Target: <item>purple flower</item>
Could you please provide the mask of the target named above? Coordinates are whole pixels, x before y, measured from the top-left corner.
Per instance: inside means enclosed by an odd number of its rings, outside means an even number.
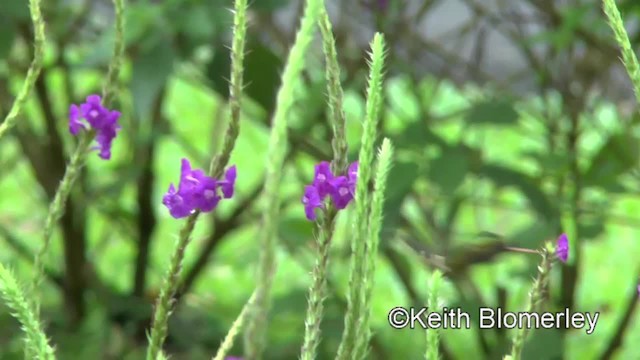
[[[639,297],[640,295],[640,284],[638,285],[637,286],[637,290]]]
[[[309,185],[305,187],[304,194],[302,198],[302,203],[304,204],[305,214],[308,220],[313,221],[317,218],[315,211],[316,208],[323,208],[323,200],[320,196],[317,187]]]
[[[329,162],[324,161],[315,166],[314,178],[311,185],[306,186],[302,199],[305,209],[305,214],[310,221],[314,221],[316,218],[315,208],[324,208],[324,201],[328,195],[331,198],[336,209],[340,210],[346,208],[350,202],[354,199],[356,182],[357,182],[358,162],[351,163],[345,176],[342,175],[338,176],[332,173]]]
[[[175,218],[182,218],[188,216],[197,210],[204,212],[209,212],[215,209],[222,197],[218,193],[219,188],[226,199],[232,197],[234,190],[236,174],[236,170],[235,165],[228,169],[225,175],[225,180],[219,181],[206,175],[203,170],[197,169],[192,169],[190,162],[186,159],[182,159],[180,181],[176,192],[174,184],[170,184],[169,190],[164,196],[162,202],[168,209],[171,215]]]
[[[230,356],[228,356],[224,358],[226,359],[224,360],[244,360],[240,357]]]
[[[556,251],[556,256],[563,262],[567,262],[569,247],[567,235],[563,233],[564,234],[561,234],[557,240]]]
[[[331,183],[332,179],[333,181],[334,176],[331,171],[329,162],[324,161],[315,166],[315,170],[314,179],[312,185],[318,189],[319,196],[323,198],[327,195],[332,192]]]
[[[350,181],[344,176],[340,176],[335,178],[331,183],[332,187],[331,192],[331,197],[333,201],[335,207],[340,210],[345,208],[354,197],[354,193],[351,189],[352,186]]]
[[[230,198],[233,196],[236,177],[236,166],[232,166],[226,171],[224,180],[218,181],[218,185],[219,185],[225,198]]]
[[[110,159],[111,155],[111,146],[113,141],[121,127],[117,122],[122,113],[116,111],[112,111],[104,107],[100,96],[96,95],[89,95],[86,99],[85,103],[79,105],[71,104],[69,110],[69,130],[71,134],[75,136],[82,130],[89,130],[94,129],[96,132],[96,142],[99,144],[91,149],[99,150],[99,156],[104,160]]]

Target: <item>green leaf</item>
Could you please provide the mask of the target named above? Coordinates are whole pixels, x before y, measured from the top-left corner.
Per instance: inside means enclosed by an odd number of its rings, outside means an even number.
[[[441,154],[436,158],[431,161],[428,172],[429,178],[447,195],[451,195],[461,186],[470,167],[467,149],[461,145],[443,149]]]
[[[504,100],[488,100],[473,104],[466,114],[466,120],[469,124],[474,125],[492,124],[493,125],[513,125],[519,120],[519,114],[514,108],[512,103]]]
[[[609,187],[616,183],[619,176],[627,172],[636,166],[638,157],[640,156],[640,147],[637,141],[631,136],[627,134],[613,134],[609,138],[599,150],[593,158],[588,168],[585,172],[583,176],[585,186],[591,186],[605,188]]]
[[[543,246],[545,240],[551,239],[558,235],[555,228],[549,224],[543,222],[535,221],[530,224],[518,230],[508,236],[509,241],[509,245],[514,246],[533,249],[537,249]]]
[[[2,0],[0,3],[0,14],[6,17],[14,19],[19,21],[29,19],[30,15],[28,1],[20,0]]]
[[[558,329],[536,329],[531,333],[524,346],[522,356],[522,360],[553,359],[562,359],[562,350],[564,347],[564,338]]]
[[[153,103],[161,90],[165,85],[173,69],[174,51],[169,41],[157,41],[154,45],[137,56],[133,63],[133,70],[131,82],[131,91],[133,96],[134,106],[137,116],[141,119],[145,119],[150,116]]]
[[[279,9],[288,5],[290,0],[262,0],[256,1],[251,3],[252,10],[260,11],[265,12],[271,12]]]
[[[401,148],[413,148],[422,150],[429,145],[434,145],[440,148],[448,147],[448,145],[444,139],[430,130],[425,121],[419,120],[421,121],[412,122],[406,126],[402,133],[395,137],[394,143]]]
[[[550,201],[546,195],[536,184],[534,179],[523,173],[500,165],[492,164],[483,164],[478,171],[478,175],[486,178],[494,183],[498,187],[515,187],[528,199],[534,211],[540,216],[550,222],[558,221],[558,213],[556,208]]]
[[[300,217],[285,217],[279,221],[278,228],[278,236],[291,253],[295,253],[301,246],[305,246],[314,240],[313,228],[315,223]],[[303,213],[302,205],[299,212]]]
[[[275,99],[280,83],[280,72],[283,67],[283,62],[277,55],[268,48],[254,41],[250,41],[247,45],[247,49],[250,49],[245,56],[244,73],[244,77],[246,79],[245,93],[260,105],[268,112],[272,112],[275,107]],[[219,93],[222,97],[228,98],[229,94],[230,62],[230,49],[226,46],[218,46],[216,50],[213,60],[209,65],[207,72],[208,77],[212,82],[213,89]]]
[[[400,209],[406,197],[411,191],[415,182],[419,175],[418,167],[415,163],[398,161],[393,167],[388,175],[387,184],[387,188],[385,198],[383,232],[387,229],[392,228],[397,221],[400,215]]]
[[[9,56],[14,43],[16,33],[14,24],[6,19],[0,18],[0,61],[6,58]]]

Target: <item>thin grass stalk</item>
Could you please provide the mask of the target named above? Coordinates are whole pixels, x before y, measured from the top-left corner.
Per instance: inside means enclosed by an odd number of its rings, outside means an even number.
[[[552,254],[553,254],[551,245],[546,245],[540,252],[542,259],[540,264],[538,267],[538,274],[535,279],[529,294],[528,308],[524,311],[527,313],[532,313],[540,311],[543,303],[547,296],[549,276],[552,264]],[[525,327],[517,329],[514,337],[510,357],[511,355],[512,360],[521,360],[521,354],[525,344],[526,338],[530,331],[530,330]]]
[[[37,312],[33,306],[33,302],[27,300],[25,293],[12,273],[0,263],[0,295],[4,301],[11,310],[13,315],[21,324],[24,332],[25,352],[28,358],[42,360],[51,360],[55,359],[54,349],[50,345]]]
[[[224,360],[226,355],[230,351],[233,346],[234,341],[238,334],[239,334],[242,327],[245,323],[249,309],[253,304],[255,300],[256,293],[254,292],[248,301],[243,307],[241,312],[232,325],[229,331],[225,337],[216,354],[212,360]]]
[[[328,266],[330,257],[329,253],[333,235],[337,211],[331,204],[318,224],[318,235],[316,239],[318,253],[312,275],[312,283],[309,290],[308,304],[305,322],[305,334],[301,352],[301,359],[309,360],[317,358],[317,348],[321,339],[321,323],[323,316],[325,299],[327,295],[327,287],[326,289]],[[340,71],[334,37],[330,20],[324,5],[321,7],[318,21],[322,38],[323,48],[325,59],[325,75],[327,82],[327,87],[329,114],[329,121],[333,130],[332,147],[334,156],[331,165],[331,169],[334,174],[342,173],[346,170],[348,161],[347,157],[346,124],[343,106],[343,91],[340,80]]]
[[[264,194],[266,200],[260,235],[260,255],[257,274],[258,284],[256,302],[250,311],[249,320],[244,336],[245,356],[246,360],[259,360],[264,352],[267,328],[267,318],[270,306],[270,294],[276,267],[275,256],[277,243],[276,230],[280,207],[279,194],[281,183],[282,171],[284,167],[287,135],[287,121],[297,97],[295,91],[296,86],[306,65],[306,54],[314,36],[315,27],[323,0],[308,0],[305,7],[304,12],[296,38],[288,56],[282,77],[282,83],[276,98],[276,107],[273,119],[268,148]]]
[[[368,233],[369,201],[370,197],[369,186],[371,178],[373,158],[375,150],[374,145],[376,139],[379,116],[379,110],[382,100],[383,69],[385,53],[383,35],[376,33],[371,43],[371,54],[369,83],[362,143],[358,159],[359,163],[355,199],[356,212],[353,224],[353,230],[354,238],[351,242],[352,246],[351,269],[349,284],[348,306],[345,321],[345,329],[339,346],[337,360],[352,360],[357,344],[357,332],[363,309],[364,285],[362,281],[364,275],[366,259],[365,238]]]
[[[21,112],[41,71],[46,39],[45,24],[41,10],[41,0],[30,0],[29,5],[30,15],[34,32],[34,54],[24,82],[16,98],[12,104],[8,113],[4,120],[0,125],[0,139],[12,128],[14,127]]]
[[[43,275],[44,257],[48,250],[53,232],[57,223],[64,214],[66,206],[66,202],[76,181],[81,169],[85,164],[90,145],[95,136],[95,131],[91,131],[86,133],[81,133],[79,141],[68,165],[65,170],[65,173],[48,211],[43,232],[43,241],[40,248],[35,256],[34,263],[34,271],[33,278],[29,287],[29,292],[32,293],[38,287]],[[123,62],[125,47],[124,41],[125,31],[125,21],[124,17],[125,5],[125,0],[113,0],[115,11],[115,34],[114,53],[108,71],[102,94],[104,106],[109,106],[117,87],[117,79]]]
[[[243,83],[245,45],[246,41],[247,15],[247,0],[237,0],[235,4],[233,34],[231,54],[230,106],[231,118],[224,137],[221,153],[217,156],[212,157],[208,173],[215,178],[219,178],[227,165],[239,134],[240,124],[241,102]],[[180,232],[172,253],[169,266],[163,280],[161,289],[155,304],[153,318],[149,338],[149,345],[147,351],[147,360],[156,360],[161,353],[168,330],[168,320],[171,314],[175,295],[178,288],[183,265],[185,251],[190,242],[192,233],[201,212],[197,211],[188,217]]]
[[[620,13],[614,0],[603,0],[603,8],[609,24],[614,33],[615,39],[621,49],[623,64],[631,80],[638,105],[640,102],[640,66],[635,53],[631,47],[631,44]]]
[[[440,351],[440,338],[439,329],[435,328],[426,329],[426,351],[425,360],[441,360]],[[442,280],[442,273],[438,270],[434,270],[431,277],[429,287],[428,306],[429,312],[436,312],[439,306],[439,296]]]
[[[389,139],[385,138],[382,143],[378,155],[373,192],[371,196],[371,208],[368,221],[368,232],[365,241],[365,258],[367,261],[363,277],[364,291],[362,311],[361,317],[358,324],[356,348],[354,354],[354,359],[366,359],[369,352],[368,345],[371,338],[371,332],[369,324],[371,312],[371,305],[373,290],[375,283],[375,274],[380,235],[383,221],[384,197],[386,190],[388,174],[392,165],[393,153],[393,147]]]

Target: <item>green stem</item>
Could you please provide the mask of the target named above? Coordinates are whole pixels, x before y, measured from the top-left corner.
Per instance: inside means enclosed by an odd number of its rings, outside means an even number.
[[[337,360],[352,360],[356,349],[359,325],[363,309],[364,284],[362,280],[364,276],[366,256],[365,241],[368,232],[369,198],[368,189],[371,178],[374,150],[374,143],[376,139],[380,106],[382,102],[382,92],[384,53],[384,40],[382,34],[376,33],[371,44],[371,56],[369,86],[366,107],[366,111],[362,141],[359,157],[358,177],[356,187],[355,201],[356,211],[353,225],[355,237],[352,242],[352,256],[349,289],[348,306],[345,321],[345,328],[337,355]]]
[[[241,312],[232,325],[231,328],[225,337],[220,347],[213,360],[224,360],[226,355],[232,347],[235,339],[239,333],[246,320],[249,308],[252,306],[255,300],[255,292],[254,292],[248,302],[244,306]]]
[[[382,143],[378,156],[377,168],[375,176],[374,189],[371,198],[371,209],[368,221],[368,232],[365,239],[359,239],[365,241],[365,258],[367,261],[362,282],[364,285],[364,293],[362,311],[358,324],[356,348],[354,354],[354,359],[365,359],[368,352],[368,346],[371,336],[371,332],[369,326],[369,321],[371,313],[371,304],[373,289],[375,282],[375,273],[378,249],[383,219],[384,197],[386,189],[388,174],[391,167],[393,155],[393,148],[389,139],[385,138]]]
[[[24,292],[11,272],[0,263],[0,294],[7,305],[12,311],[12,315],[20,322],[25,333],[25,350],[29,357],[41,360],[51,360],[55,359],[54,350],[50,345],[38,316],[37,312],[32,306],[33,303],[27,300]]]
[[[270,294],[275,271],[276,231],[280,205],[279,200],[282,172],[284,166],[287,134],[287,122],[296,99],[296,85],[306,64],[305,56],[314,36],[315,27],[323,0],[308,0],[294,44],[290,51],[282,77],[282,83],[276,98],[276,107],[273,119],[267,154],[266,175],[264,191],[266,209],[263,216],[260,240],[260,254],[257,277],[258,283],[256,302],[250,312],[250,319],[245,332],[245,359],[250,360],[257,360],[261,358],[265,345],[267,325],[267,317],[270,306]]]
[[[17,119],[21,112],[22,108],[25,104],[30,93],[41,71],[44,52],[45,40],[45,23],[42,16],[41,9],[40,0],[29,0],[29,6],[31,18],[34,29],[34,55],[25,80],[4,121],[0,125],[0,139],[12,128],[15,126]]]

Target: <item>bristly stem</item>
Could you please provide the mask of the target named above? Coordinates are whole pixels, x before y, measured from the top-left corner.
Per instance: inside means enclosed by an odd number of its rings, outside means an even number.
[[[540,265],[538,267],[538,274],[532,286],[529,296],[528,308],[526,309],[526,313],[533,313],[541,310],[541,307],[544,301],[547,297],[547,291],[550,271],[552,266],[553,246],[547,243],[544,248],[539,252],[542,257]],[[520,360],[525,341],[529,331],[526,327],[519,328],[514,337],[510,356],[514,360]]]
[[[235,339],[239,333],[246,320],[247,314],[249,309],[253,304],[255,300],[255,290],[254,292],[248,301],[243,307],[241,312],[232,325],[229,331],[225,337],[216,354],[213,360],[224,360],[226,355],[232,347]]]
[[[627,31],[625,30],[624,23],[614,0],[603,0],[603,8],[608,20],[610,26],[614,33],[617,42],[621,49],[622,57],[622,61],[632,83],[637,101],[640,105],[640,66],[637,58],[631,46]]]
[[[332,164],[332,172],[335,174],[340,174],[346,171],[348,161],[347,156],[348,147],[346,137],[346,124],[345,115],[343,107],[343,90],[341,84],[341,73],[338,61],[336,47],[331,23],[324,4],[322,5],[319,17],[319,26],[322,37],[323,47],[325,58],[325,75],[327,82],[327,87],[329,114],[329,121],[332,126],[333,132],[332,146],[334,157]]]
[[[352,360],[357,342],[358,323],[362,315],[364,288],[362,281],[364,275],[366,246],[365,239],[368,234],[369,197],[368,190],[371,178],[373,158],[375,150],[374,145],[376,139],[380,107],[382,100],[383,69],[385,52],[383,35],[376,33],[371,44],[371,54],[369,83],[362,143],[358,159],[359,163],[355,197],[356,212],[353,224],[354,232],[354,238],[352,242],[352,252],[351,271],[349,283],[348,307],[345,319],[345,328],[337,355],[337,360]]]
[[[235,0],[233,36],[231,51],[231,60],[229,96],[230,119],[223,142],[223,146],[219,156],[212,157],[209,170],[210,175],[215,178],[219,178],[222,174],[229,160],[240,130],[241,102],[243,87],[243,80],[245,47],[247,26],[247,0]]]
[[[243,82],[243,74],[244,48],[246,40],[247,16],[247,0],[235,0],[234,23],[231,56],[230,107],[231,119],[224,137],[222,150],[219,156],[213,156],[210,163],[209,174],[215,178],[219,178],[227,165],[239,134],[239,128]],[[147,360],[156,360],[161,353],[168,330],[168,321],[173,306],[174,298],[178,288],[186,249],[190,242],[192,233],[201,212],[197,211],[189,216],[180,232],[178,240],[173,250],[169,267],[165,275],[160,292],[155,305],[147,356]]]
[[[48,250],[52,234],[57,223],[64,214],[67,200],[81,169],[84,165],[90,144],[95,136],[95,131],[80,134],[80,139],[68,165],[60,185],[49,208],[43,233],[43,242],[38,252],[36,253],[34,263],[34,275],[29,290],[30,293],[36,289],[42,277],[44,262],[43,258]],[[124,18],[125,0],[113,0],[116,15],[115,24],[116,39],[115,40],[113,57],[110,63],[106,81],[103,88],[103,102],[104,106],[109,106],[111,100],[114,92],[124,55],[124,45],[125,27]]]
[[[285,158],[287,131],[287,122],[297,96],[295,91],[296,85],[306,64],[306,54],[314,36],[315,27],[323,0],[308,0],[304,12],[294,43],[289,53],[282,77],[282,83],[276,98],[276,107],[272,123],[267,155],[266,174],[264,193],[266,200],[260,235],[260,254],[257,278],[258,283],[256,301],[249,314],[249,320],[245,333],[245,359],[250,360],[257,360],[261,358],[265,345],[267,325],[267,317],[270,306],[270,293],[276,266],[275,262],[277,221],[279,217],[279,193]]]
[[[337,212],[333,206],[330,206],[325,213],[319,220],[317,241],[318,253],[312,275],[312,283],[309,289],[308,303],[305,322],[305,335],[301,351],[300,359],[305,360],[312,360],[316,358],[317,350],[321,337],[321,325],[324,308],[324,301],[327,295],[327,272],[329,260],[329,251],[332,238],[335,219]]]
[[[11,272],[0,263],[0,295],[9,308],[12,310],[12,315],[22,324],[22,328],[25,333],[25,352],[30,358],[34,358],[40,360],[51,360],[55,359],[54,350],[50,345],[37,313],[33,307],[33,303],[27,299],[23,290]]]
[[[324,308],[324,301],[326,297],[326,287],[328,267],[330,257],[329,253],[333,235],[337,210],[330,204],[318,224],[318,235],[316,239],[318,252],[315,265],[312,274],[312,283],[309,289],[308,305],[305,322],[305,335],[301,353],[301,359],[310,360],[316,358],[317,350],[321,337],[321,324]],[[329,114],[329,121],[333,130],[332,146],[333,150],[332,172],[336,174],[343,173],[347,166],[347,146],[345,124],[345,117],[343,109],[343,91],[340,80],[340,69],[330,20],[323,3],[321,7],[318,21],[321,32],[325,59],[325,75],[327,82],[327,87]]]
[[[369,321],[371,314],[371,301],[373,293],[373,288],[375,284],[375,273],[379,242],[383,220],[384,200],[386,189],[388,174],[392,166],[393,154],[393,147],[389,139],[384,138],[378,154],[373,193],[371,197],[371,208],[368,220],[368,232],[365,239],[359,239],[365,241],[365,257],[366,261],[364,275],[362,282],[364,285],[364,294],[362,304],[362,313],[358,323],[356,348],[354,354],[354,359],[366,359],[369,350],[368,346],[371,336],[371,332],[369,326]]]
[[[29,0],[29,7],[34,33],[34,53],[32,61],[28,70],[26,78],[18,94],[11,107],[9,112],[2,123],[0,123],[0,140],[16,123],[17,119],[21,112],[22,108],[26,102],[35,83],[40,74],[44,53],[44,48],[46,39],[45,30],[45,23],[42,16],[40,0]]]
[[[437,312],[439,305],[439,295],[442,279],[442,273],[438,270],[434,270],[431,277],[429,287],[428,306],[429,312]],[[440,360],[440,350],[439,348],[440,344],[439,329],[431,328],[426,330],[426,360]]]
[[[181,230],[172,255],[169,266],[165,274],[155,306],[154,311],[146,359],[149,360],[157,360],[157,358],[162,351],[162,348],[168,332],[168,319],[171,313],[173,303],[173,299],[179,283],[179,278],[182,268],[182,264],[187,245],[190,242],[191,234],[196,224],[199,213],[197,212],[189,217]]]

